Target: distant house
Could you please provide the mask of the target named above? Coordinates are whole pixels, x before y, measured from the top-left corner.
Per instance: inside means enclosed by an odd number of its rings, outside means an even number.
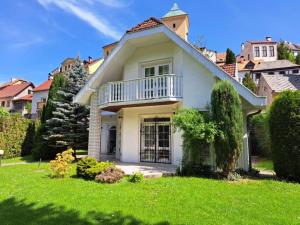
[[[44,106],[45,106],[48,99],[48,96],[50,88],[52,83],[52,79],[50,77],[49,79],[38,86],[34,89],[33,88],[32,102],[31,117],[34,119],[39,118],[41,115],[42,110]]]
[[[13,112],[18,112],[24,115],[28,113],[30,113],[25,110],[25,106],[29,101],[30,103],[30,94],[31,94],[34,87],[33,83],[20,79],[12,79],[11,81],[1,85],[0,88],[0,106],[6,108],[8,111]]]
[[[266,37],[266,39],[264,40],[250,41],[245,41],[247,42],[241,44],[241,52],[240,52],[238,61],[242,60],[253,61],[272,61],[277,60],[278,57],[277,52],[277,43],[276,41],[272,41],[272,37]]]
[[[300,75],[289,74],[287,75],[282,75],[278,74],[274,75],[263,74],[260,79],[258,85],[258,95],[267,97],[267,104],[270,105],[276,96],[281,92],[287,90],[300,90]]]
[[[284,42],[286,46],[287,46],[290,51],[292,51],[295,57],[300,54],[300,44],[293,44],[295,43],[284,41],[286,42]]]
[[[216,62],[218,65],[222,65],[225,64],[226,60],[226,52],[222,52],[224,53],[217,53],[216,56]]]
[[[252,77],[255,82],[258,83],[260,78],[262,74],[274,75],[278,74],[282,75],[287,74],[299,74],[300,70],[300,65],[295,64],[287,60],[264,61],[255,61],[249,60],[251,61],[244,61],[238,62],[238,68],[239,76],[241,79],[246,75],[244,74],[248,73],[253,76]]]

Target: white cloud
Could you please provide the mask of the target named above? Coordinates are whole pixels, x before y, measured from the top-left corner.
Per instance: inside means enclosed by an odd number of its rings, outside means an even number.
[[[38,36],[34,38],[29,39],[31,40],[26,40],[15,42],[11,44],[11,47],[16,48],[24,48],[31,47],[33,45],[38,44],[44,42],[44,40],[40,37]]]
[[[77,1],[73,0],[38,0],[38,1],[44,8],[48,9],[49,5],[54,5],[65,11],[74,15],[80,19],[84,21],[101,33],[106,36],[110,37],[114,39],[118,39],[121,37],[121,33],[118,31],[110,24],[104,19],[95,14],[92,10],[85,7]],[[85,0],[92,4],[95,2],[92,0]],[[112,3],[113,4],[112,2],[118,2],[116,1],[107,1]]]

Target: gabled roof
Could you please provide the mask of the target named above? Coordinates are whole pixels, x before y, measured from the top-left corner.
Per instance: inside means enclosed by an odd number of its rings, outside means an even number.
[[[187,13],[180,9],[177,3],[174,3],[172,7],[168,13],[163,16],[163,18],[172,17],[174,16],[187,15]]]
[[[1,90],[0,91],[0,98],[16,97],[14,96],[16,96],[28,87],[31,86],[35,87],[34,86],[31,82],[26,82],[21,84],[11,85],[7,86]]]
[[[237,68],[236,63],[232,63],[234,64],[225,64],[221,66],[220,67],[231,76],[234,77],[236,76],[236,70]]]
[[[48,91],[50,88],[53,80],[52,79],[48,79],[48,80],[44,82],[32,90],[35,92],[42,91]]]
[[[288,60],[276,60],[274,61],[263,61],[256,63],[254,70],[257,71],[266,70],[277,69],[294,68],[300,67],[300,65],[295,64],[291,62]]]
[[[233,85],[241,96],[242,97],[253,106],[260,108],[265,107],[266,103],[266,98],[256,95],[247,88],[232,77],[228,74],[212,61],[202,54],[199,50],[194,47],[188,42],[183,39],[165,25],[164,24],[160,24],[147,29],[143,29],[138,32],[127,32],[121,39],[115,48],[112,52],[103,63],[101,67],[98,68],[94,75],[79,92],[74,98],[74,102],[82,104],[87,104],[90,98],[91,94],[95,92],[97,87],[100,85],[105,76],[104,72],[111,66],[111,64],[117,56],[121,55],[122,50],[128,41],[132,42],[137,39],[153,36],[159,34],[167,37],[182,49],[196,61],[201,64],[215,76],[221,80],[229,80]]]
[[[160,20],[153,17],[150,17],[150,18],[139,24],[132,28],[126,31],[128,32],[125,33],[129,33],[143,30],[148,29],[161,25],[163,23]]]
[[[263,74],[262,76],[266,82],[270,87],[272,90],[273,91],[278,92],[276,93],[281,92],[285,90],[300,90],[300,75],[269,75]]]
[[[16,99],[13,100],[15,101],[32,101],[32,97],[33,95],[32,94],[28,94],[28,95],[23,96]]]

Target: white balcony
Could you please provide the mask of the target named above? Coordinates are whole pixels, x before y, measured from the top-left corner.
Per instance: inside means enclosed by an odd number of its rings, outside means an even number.
[[[174,102],[179,101],[182,97],[182,77],[173,75],[159,75],[145,78],[130,80],[122,81],[110,82],[101,86],[98,93],[99,100],[98,105],[102,108],[113,106],[117,106],[139,104],[143,104],[165,102]]]

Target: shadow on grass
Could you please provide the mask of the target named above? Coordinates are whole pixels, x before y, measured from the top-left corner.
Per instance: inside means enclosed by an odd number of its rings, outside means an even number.
[[[35,225],[66,225],[70,224],[75,225],[118,225],[122,224],[131,225],[151,225],[148,223],[146,223],[132,216],[124,215],[121,212],[105,213],[93,211],[88,212],[84,217],[80,215],[79,211],[73,210],[68,210],[61,206],[55,206],[54,204],[50,204],[43,206],[39,206],[35,203],[28,203],[23,200],[21,201],[15,199],[15,198],[11,198],[0,202],[0,217],[1,225],[24,225],[28,224]],[[169,222],[161,222],[154,225],[169,225]]]

